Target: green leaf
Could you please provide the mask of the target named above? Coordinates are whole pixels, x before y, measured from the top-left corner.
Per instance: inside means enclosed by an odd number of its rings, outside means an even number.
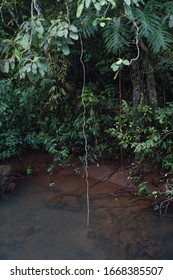
[[[124,1],[129,7],[131,4],[131,0],[124,0]]]
[[[20,61],[20,53],[16,48],[14,51],[14,56],[18,59],[16,60]]]
[[[134,18],[131,6],[129,5],[125,5],[125,12],[128,18],[133,21],[134,19]]]
[[[23,48],[23,49],[27,49],[29,47],[30,41],[30,37],[28,33],[26,33],[22,38],[20,42]]]
[[[115,63],[114,62],[111,66],[112,70],[115,72],[119,70],[119,66]]]
[[[35,77],[33,73],[32,72],[29,72],[28,71],[27,76],[31,83],[33,83],[35,79]]]
[[[9,61],[7,59],[4,64],[4,70],[3,68],[4,72],[5,73],[9,73]]]
[[[11,70],[14,70],[15,68],[15,61],[11,61],[10,66],[11,66]]]
[[[63,45],[62,50],[64,54],[65,55],[69,55],[70,54],[70,50],[68,45]]]
[[[51,29],[50,34],[50,36],[53,37],[56,35],[57,31],[57,26],[55,26]]]
[[[41,69],[42,72],[46,72],[48,67],[47,68],[47,64],[43,63],[40,62],[40,61],[36,61],[38,62],[36,63],[38,68],[39,68],[39,72]]]
[[[105,25],[105,22],[101,22],[100,25],[102,27],[106,26]]]
[[[65,29],[64,32],[64,37],[67,38],[68,34],[68,29]]]
[[[37,65],[34,63],[33,63],[31,68],[32,70],[32,72],[34,75],[37,74],[38,70],[37,72]]]
[[[117,65],[121,65],[123,62],[122,58],[121,60],[120,58],[116,63]]]
[[[62,42],[59,40],[57,40],[56,43],[58,47],[62,47]]]
[[[63,37],[64,35],[64,31],[59,30],[57,33],[58,37]]]
[[[85,7],[88,8],[89,8],[90,5],[92,0],[85,0]]]
[[[41,39],[44,32],[44,29],[40,21],[38,20],[36,23],[36,32],[40,34],[38,35]]]
[[[14,70],[15,68],[15,60],[14,56],[10,58],[9,61],[11,70]]]
[[[97,11],[100,11],[101,10],[101,6],[100,3],[95,3],[94,5]]]
[[[116,7],[116,2],[113,0],[108,0],[109,4],[110,2],[112,6],[112,9]]]
[[[79,3],[77,9],[76,17],[79,18],[80,18],[81,15],[84,7],[84,0],[81,0],[83,1]]]
[[[75,40],[78,40],[79,37],[77,33],[71,32],[70,31],[69,37]]]
[[[125,65],[129,66],[130,62],[127,60],[123,60],[122,64],[123,63]]]
[[[28,63],[24,66],[26,67],[26,71],[27,73],[31,72],[31,63]]]
[[[69,45],[74,45],[74,42],[70,39],[72,38],[66,38],[66,43]],[[62,45],[61,44],[61,46],[62,46]]]
[[[93,22],[93,26],[96,27],[98,23],[98,19],[96,18]]]
[[[169,19],[169,28],[172,28],[173,26],[173,15],[171,15]]]
[[[73,25],[70,25],[69,28],[70,31],[77,33],[78,31],[77,27]]]
[[[45,73],[47,70],[47,65],[44,63],[42,63],[38,61],[37,64],[38,70],[41,76],[44,77]]]

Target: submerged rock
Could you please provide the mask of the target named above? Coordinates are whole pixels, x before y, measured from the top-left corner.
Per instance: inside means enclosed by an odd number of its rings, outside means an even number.
[[[12,167],[9,165],[0,165],[0,177],[3,176],[1,177],[5,176],[9,176],[12,175]]]
[[[154,202],[152,205],[153,211],[159,211],[160,207],[159,203]]]
[[[48,207],[63,207],[64,209],[77,211],[81,210],[82,206],[79,196],[75,195],[68,194],[64,194],[56,192],[57,193],[52,194],[47,197],[45,201]]]
[[[9,193],[10,193],[14,191],[16,185],[14,181],[15,178],[12,173],[12,169],[10,165],[0,165],[0,197],[1,197],[6,194]]]

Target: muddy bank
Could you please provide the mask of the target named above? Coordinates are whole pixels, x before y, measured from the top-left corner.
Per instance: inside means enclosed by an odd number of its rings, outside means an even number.
[[[14,192],[0,200],[0,259],[173,259],[173,230],[171,225],[173,216],[170,211],[168,217],[160,217],[158,213],[154,213],[152,209],[150,200],[136,200],[134,196],[135,187],[128,178],[130,174],[128,170],[122,170],[112,163],[99,163],[89,166],[90,223],[89,228],[86,227],[87,218],[86,199],[86,183],[83,169],[78,161],[74,161],[72,166],[64,169],[60,167],[56,167],[54,174],[47,173],[46,168],[50,163],[50,158],[44,155],[45,158],[40,156],[36,161],[36,155],[32,155],[29,161],[25,157],[25,162],[20,160],[20,170],[15,160],[11,161],[11,167],[17,168],[19,174],[22,174],[21,170],[32,169],[32,174],[26,176],[26,172],[20,177],[15,180],[16,186]]]

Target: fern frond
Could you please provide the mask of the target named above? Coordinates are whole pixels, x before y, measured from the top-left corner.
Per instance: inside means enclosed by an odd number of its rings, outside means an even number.
[[[163,3],[162,6],[165,11],[165,15],[170,16],[168,15],[173,15],[173,1],[166,1],[166,3]]]
[[[94,35],[94,34],[98,29],[98,27],[97,26],[93,26],[93,22],[95,18],[94,15],[90,9],[85,9],[83,12],[82,16],[74,22],[76,26],[84,36],[84,37],[89,38]]]
[[[139,36],[142,37],[146,38],[149,46],[153,52],[157,53],[160,51],[164,51],[170,49],[171,45],[172,43],[173,45],[173,36],[169,30],[168,31],[168,26],[167,22],[169,15],[165,13],[168,10],[172,10],[173,8],[171,4],[173,4],[173,1],[168,1],[164,4],[159,1],[151,0],[145,4],[143,11],[137,7],[134,11],[136,22],[138,26],[139,30]]]
[[[173,37],[166,29],[162,27],[163,28],[156,29],[151,35],[148,39],[148,42],[149,46],[153,51],[153,52],[157,53],[161,51],[165,51],[170,49],[170,48],[173,43]]]
[[[161,21],[160,17],[156,14],[150,13],[148,9],[144,9],[143,11],[139,9],[136,9],[135,14],[137,24],[140,31],[139,34],[141,37],[145,37],[146,38],[150,36],[150,34],[152,34],[157,28],[159,23],[160,25]]]
[[[126,27],[122,22],[120,26],[120,27],[115,26],[114,22],[110,22],[104,29],[103,34],[103,38],[107,48],[108,52],[112,52],[115,53],[123,51],[125,46],[128,46],[129,42],[129,36],[130,32],[128,32],[128,28],[127,24]]]

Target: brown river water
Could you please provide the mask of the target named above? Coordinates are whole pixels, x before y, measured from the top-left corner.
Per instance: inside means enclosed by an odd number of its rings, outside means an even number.
[[[4,260],[45,259],[78,260],[92,259],[96,260],[105,259],[173,259],[173,214],[169,211],[168,215],[160,218],[159,213],[153,211],[150,206],[151,202],[144,200],[134,200],[131,191],[131,186],[127,179],[127,171],[116,170],[113,165],[92,165],[89,170],[90,220],[89,226],[87,229],[86,188],[86,183],[83,173],[77,174],[73,168],[60,169],[53,175],[49,176],[45,170],[16,180],[16,189],[12,195],[0,199],[0,259]]]

